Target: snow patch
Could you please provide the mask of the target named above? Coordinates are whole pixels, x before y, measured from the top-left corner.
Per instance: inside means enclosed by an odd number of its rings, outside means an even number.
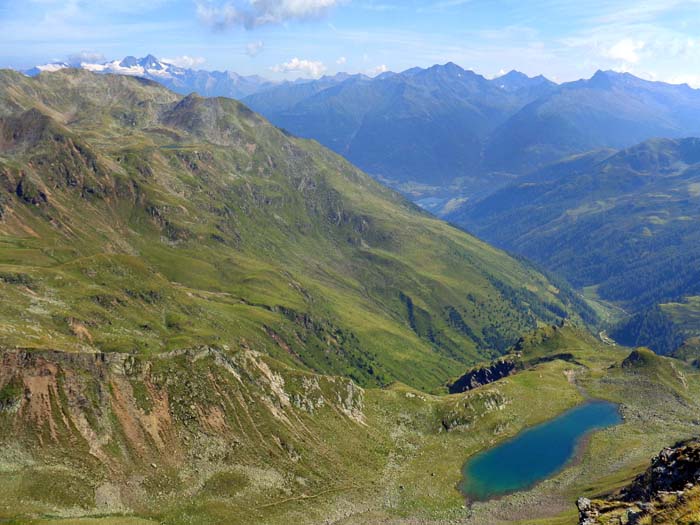
[[[58,63],[50,63],[52,64],[48,64],[37,66],[37,69],[42,72],[55,72],[70,67],[66,64]]]

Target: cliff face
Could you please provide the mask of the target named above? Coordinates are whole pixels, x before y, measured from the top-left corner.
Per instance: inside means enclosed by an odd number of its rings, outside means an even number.
[[[663,449],[652,461],[650,468],[637,478],[628,488],[623,491],[623,501],[652,501],[660,492],[682,491],[700,481],[700,440],[677,445],[676,447]]]
[[[567,323],[563,322],[559,324],[541,327],[520,337],[518,341],[511,347],[509,353],[485,366],[474,367],[448,386],[449,392],[452,394],[465,392],[488,384],[539,364],[557,360],[567,361],[580,365],[570,352],[554,352],[550,349],[556,347],[556,341],[562,337],[562,330],[566,331]]]
[[[508,376],[518,370],[523,368],[518,356],[508,356],[493,362],[490,366],[475,368],[466,373],[449,386],[449,392],[452,394],[465,392],[473,389],[493,382]]]
[[[577,503],[579,511],[579,525],[589,525],[615,523],[639,524],[646,523],[696,523],[700,516],[700,441],[694,440],[663,449],[658,456],[653,458],[650,467],[627,487],[605,500],[591,500],[581,497]]]

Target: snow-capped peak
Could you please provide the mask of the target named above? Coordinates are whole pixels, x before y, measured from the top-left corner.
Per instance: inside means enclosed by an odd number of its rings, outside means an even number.
[[[182,74],[181,68],[161,61],[154,56],[149,54],[145,57],[139,58],[128,56],[121,60],[110,61],[106,62],[83,62],[71,65],[65,62],[56,62],[38,66],[27,71],[25,73],[31,76],[44,72],[52,72],[71,67],[78,67],[92,72],[120,74],[126,75],[165,78],[169,78],[174,74]]]
[[[56,63],[51,63],[43,65],[37,66],[36,70],[37,69],[42,72],[54,72],[63,69],[69,68],[71,66],[64,62],[58,62]]]
[[[209,71],[190,69],[159,59],[151,54],[141,58],[128,56],[120,60],[107,61],[55,62],[38,66],[22,72],[29,76],[34,76],[44,72],[52,72],[71,67],[78,67],[95,73],[137,76],[156,81],[181,94],[187,94],[196,91],[205,96],[227,96],[240,99],[275,84],[258,76],[242,76],[230,71]]]
[[[140,65],[148,70],[162,70],[171,67],[170,65],[163,62],[159,60],[154,56],[149,54],[140,61]]]

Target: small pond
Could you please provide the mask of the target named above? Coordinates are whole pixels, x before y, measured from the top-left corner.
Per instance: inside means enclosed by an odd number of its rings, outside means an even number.
[[[547,422],[525,430],[513,438],[470,458],[463,467],[463,479],[459,488],[470,500],[480,501],[528,488],[560,471],[575,455],[582,439],[590,432],[619,424],[621,420],[618,405],[606,401],[592,400],[576,407]]]

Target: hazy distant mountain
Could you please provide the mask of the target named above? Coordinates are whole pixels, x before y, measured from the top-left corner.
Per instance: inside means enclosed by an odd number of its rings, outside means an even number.
[[[123,60],[97,64],[81,63],[80,67],[96,72],[134,75],[154,80],[177,92],[238,98],[277,125],[296,135],[317,140],[382,181],[401,190],[436,213],[444,213],[464,197],[479,198],[509,184],[521,176],[561,158],[601,148],[623,148],[654,137],[700,136],[700,89],[643,80],[628,74],[598,71],[592,78],[558,85],[541,76],[531,77],[515,70],[491,80],[451,63],[425,69],[416,67],[400,73],[387,72],[376,77],[343,73],[318,79],[276,83],[257,76],[242,76],[232,72],[213,72],[180,68],[149,55],[143,58],[127,57]],[[29,75],[71,67],[69,63],[51,63],[25,72]]]
[[[676,138],[700,135],[700,91],[685,85],[674,85],[643,80],[630,74],[598,71],[591,79],[562,84],[558,89],[528,105],[500,125],[491,136],[484,153],[484,170],[500,170],[518,173],[523,173],[568,155],[603,147],[623,148],[654,137]]]
[[[130,56],[118,61],[91,63],[56,62],[36,67],[24,72],[30,76],[76,66],[94,72],[137,76],[156,81],[181,94],[195,92],[203,96],[226,96],[242,100],[253,109],[265,115],[275,124],[301,137],[313,138],[336,151],[377,177],[403,189],[417,188],[416,195],[434,192],[447,194],[456,180],[462,191],[477,193],[485,186],[500,186],[511,179],[498,173],[497,181],[481,170],[483,147],[492,131],[526,104],[557,89],[555,84],[541,76],[531,78],[515,70],[492,81],[452,63],[426,68],[413,68],[401,73],[386,72],[373,78],[360,74],[353,75],[342,73],[313,80],[303,79],[278,83],[256,76],[242,76],[235,73],[185,69],[149,55],[142,58]]]
[[[618,152],[605,150],[578,156],[549,166],[532,174],[476,203],[470,203],[448,216],[451,220],[491,242],[536,261],[545,267],[563,275],[578,287],[590,287],[590,293],[619,304],[636,316],[630,321],[632,328],[621,327],[615,332],[624,344],[653,346],[655,350],[669,352],[688,337],[700,335],[700,217],[700,138],[675,140],[655,139]]]
[[[479,169],[484,141],[495,128],[528,103],[556,89],[556,85],[542,77],[530,78],[514,71],[493,81],[449,62],[426,69],[414,68],[398,74],[391,73],[372,78],[360,75],[348,77],[341,82],[324,80],[308,83],[301,86],[280,85],[245,98],[244,102],[276,124],[298,135],[314,139],[342,154],[354,163],[378,177],[397,183],[416,183],[433,186],[450,184],[457,178],[470,178]]]
[[[274,85],[249,96],[246,101],[251,107],[255,106],[264,107],[268,113],[280,113],[289,111],[302,101],[327,89],[346,81],[357,80],[371,81],[370,77],[361,74],[353,75],[345,73],[339,73],[333,76],[324,76],[316,80],[308,80],[288,81]]]
[[[510,92],[515,92],[523,90],[533,90],[543,87],[541,86],[550,87],[555,84],[543,76],[529,77],[523,73],[512,69],[511,71],[494,79],[492,82],[500,88]]]
[[[679,137],[700,135],[700,91],[686,86],[646,81],[627,74],[599,71],[590,79],[557,85],[541,76],[532,78],[515,70],[491,80],[450,63],[425,69],[415,68],[383,78],[352,77],[329,86],[321,82],[298,86],[280,85],[248,97],[244,101],[278,125],[302,136],[313,138],[340,153],[365,170],[418,198],[431,194],[441,196],[435,209],[439,210],[448,198],[461,195],[476,196],[493,191],[522,175],[564,157],[600,148],[623,148],[654,137]]]
[[[259,76],[244,76],[228,71],[208,71],[182,68],[170,63],[160,60],[152,55],[141,58],[129,56],[121,60],[95,63],[85,62],[74,63],[64,62],[58,62],[37,66],[24,72],[32,77],[44,71],[49,72],[72,67],[76,67],[99,73],[121,74],[141,77],[156,81],[178,93],[185,94],[195,92],[203,96],[224,96],[239,99],[276,84]]]

